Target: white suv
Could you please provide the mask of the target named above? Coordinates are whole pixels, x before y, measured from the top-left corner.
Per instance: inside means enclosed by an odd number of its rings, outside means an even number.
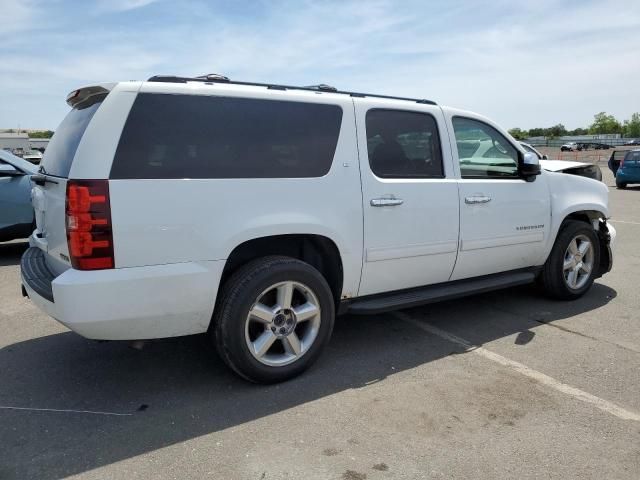
[[[492,121],[473,113],[439,106],[430,101],[342,92],[326,86],[294,87],[229,81],[221,76],[203,78],[153,77],[148,81],[93,85],[72,92],[66,100],[72,108],[48,146],[32,194],[37,226],[21,264],[24,292],[44,311],[77,333],[92,339],[137,340],[208,332],[225,362],[243,377],[256,382],[274,382],[293,377],[315,361],[329,340],[337,313],[372,314],[539,280],[549,295],[570,300],[585,294],[595,279],[611,269],[615,230],[608,222],[608,190],[604,184],[587,178],[541,171],[537,159]]]

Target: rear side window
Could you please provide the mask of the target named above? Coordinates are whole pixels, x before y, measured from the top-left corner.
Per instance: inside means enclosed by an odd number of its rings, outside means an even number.
[[[338,139],[342,117],[342,109],[335,105],[227,97],[157,94],[138,94],[121,135],[110,176],[113,179],[228,178],[294,178],[323,176],[330,170]]]
[[[47,174],[62,177],[68,177],[77,148],[85,131],[93,116],[106,96],[106,94],[90,96],[86,101],[76,106],[70,111],[56,130],[44,153],[41,164]]]
[[[424,113],[396,110],[372,109],[367,112],[366,118],[367,147],[370,166],[374,174],[381,178],[441,178],[443,174],[443,164],[437,125],[433,116]]]

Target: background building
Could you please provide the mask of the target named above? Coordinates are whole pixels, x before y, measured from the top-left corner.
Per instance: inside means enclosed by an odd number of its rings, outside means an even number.
[[[0,133],[0,149],[4,149],[12,151],[20,151],[25,152],[30,149],[28,133]]]
[[[0,132],[0,149],[8,150],[15,154],[20,155],[30,150],[35,150],[44,151],[46,148],[50,140],[49,138],[30,138],[28,134],[23,132],[19,133],[12,133]]]

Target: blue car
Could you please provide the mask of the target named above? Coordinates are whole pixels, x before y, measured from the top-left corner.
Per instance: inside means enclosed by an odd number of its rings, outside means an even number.
[[[34,212],[31,202],[31,186],[30,175],[36,173],[38,167],[0,148],[0,242],[27,237],[31,234],[34,228]]]
[[[628,151],[620,162],[616,172],[616,186],[621,189],[626,188],[627,184],[640,183],[640,149],[636,149]]]

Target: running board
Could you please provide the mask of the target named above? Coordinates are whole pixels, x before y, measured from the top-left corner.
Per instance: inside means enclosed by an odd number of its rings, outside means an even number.
[[[353,299],[346,306],[345,313],[358,314],[375,314],[403,308],[408,308],[471,295],[509,287],[532,283],[536,277],[536,271],[527,270],[516,271],[490,275],[472,279],[468,279],[406,290],[397,291]]]

